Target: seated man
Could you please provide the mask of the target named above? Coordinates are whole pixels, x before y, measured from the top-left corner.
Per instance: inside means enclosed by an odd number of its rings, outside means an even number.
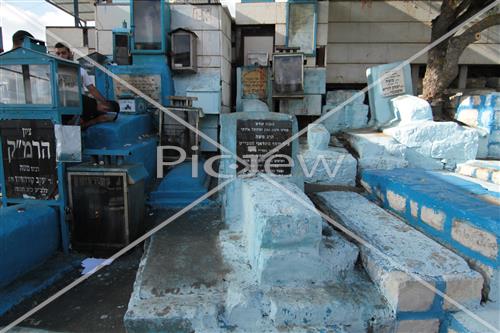
[[[82,68],[80,68],[80,74],[82,81],[82,91],[85,93],[82,95],[83,109],[83,113],[81,117],[81,125],[84,129],[95,124],[103,122],[107,122],[115,120],[116,116],[109,115],[108,112],[119,112],[119,105],[115,102],[106,100],[95,87],[86,71]],[[58,42],[55,46],[56,50],[55,54],[59,57],[68,60],[73,60],[73,55],[69,48],[65,44]],[[94,98],[87,96],[86,93],[90,93]]]

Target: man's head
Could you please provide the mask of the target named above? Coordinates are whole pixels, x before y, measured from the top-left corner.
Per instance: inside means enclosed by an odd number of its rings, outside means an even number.
[[[34,38],[33,35],[26,31],[22,30],[19,30],[13,34],[12,39],[13,49],[17,48],[22,46],[23,42],[26,37]]]
[[[71,60],[73,59],[73,55],[68,47],[64,44],[60,42],[58,42],[55,46],[56,50],[55,54],[57,56],[67,60]]]

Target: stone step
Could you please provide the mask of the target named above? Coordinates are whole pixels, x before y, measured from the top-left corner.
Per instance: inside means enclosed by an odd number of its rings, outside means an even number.
[[[479,179],[483,181],[489,182],[495,184],[500,185],[500,161],[490,160],[472,160],[464,163],[458,164],[455,172],[461,175]]]
[[[374,204],[359,194],[348,192],[323,192],[315,195],[314,200],[320,209],[348,229],[359,245],[363,264],[370,277],[381,291],[397,314],[400,326],[430,325],[449,311],[456,309],[454,305],[426,286],[421,283],[422,280],[461,304],[480,304],[483,279],[480,274],[472,270],[462,258],[408,225],[400,219]],[[423,318],[431,321],[411,323]]]
[[[362,173],[362,184],[371,194],[372,198],[379,201],[386,208],[404,218],[406,222],[466,259],[470,265],[483,274],[486,284],[483,297],[487,297],[489,281],[498,270],[500,224],[498,223],[499,207],[492,199],[496,194],[477,184],[460,178],[448,173],[428,171],[420,169],[397,169],[390,172],[379,170],[367,170]]]

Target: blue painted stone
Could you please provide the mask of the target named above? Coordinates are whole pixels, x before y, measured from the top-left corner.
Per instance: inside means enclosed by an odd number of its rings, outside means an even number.
[[[304,68],[304,94],[326,94],[326,68]]]
[[[322,122],[331,134],[346,130],[366,128],[368,125],[368,115],[369,107],[364,104],[359,104],[353,103],[340,108],[339,105],[330,104],[324,105],[322,111],[324,119]]]
[[[139,138],[139,136],[146,134],[151,134],[153,130],[151,115],[147,114],[143,114],[139,115],[120,115],[115,122],[111,122],[101,123],[90,127],[85,131],[83,132],[84,136],[83,141],[85,149],[122,149],[125,145],[135,143]]]
[[[365,93],[361,91],[355,90],[334,90],[332,91],[328,91],[326,95],[326,104],[335,105],[341,104],[348,101],[351,97],[353,100],[347,105],[354,104],[359,105],[364,104],[365,97]]]
[[[500,235],[500,224],[498,224],[498,206],[483,199],[483,196],[489,192],[477,184],[436,172],[419,169],[395,169],[390,171],[380,170],[363,170],[362,175],[362,180],[372,193],[381,193],[384,206],[394,211],[405,219],[409,223],[432,238],[466,258],[496,269],[499,267],[498,252],[494,258],[488,257],[462,244],[452,237],[452,228],[454,220],[462,221],[475,228],[493,235],[496,239],[498,251],[498,239]],[[442,230],[438,230],[421,220],[421,216],[412,216],[410,206],[410,200],[418,203],[419,207],[425,206],[444,213],[445,218]],[[385,196],[388,190],[406,198],[406,208],[404,212],[398,211],[391,208]]]
[[[187,206],[200,197],[207,193],[208,185],[207,183],[208,177],[203,168],[203,161],[201,161],[195,169],[197,173],[196,178],[193,174],[193,164],[190,162],[185,162],[172,168],[161,182],[157,189],[150,194],[150,198],[148,202],[151,206],[161,208],[178,208]],[[200,204],[208,204],[209,200],[205,200]]]
[[[369,68],[366,70],[368,86],[373,86],[368,90],[370,110],[372,115],[371,122],[378,127],[382,127],[395,120],[395,115],[391,106],[391,99],[398,96],[406,94],[413,94],[412,80],[411,75],[411,69],[409,64],[402,66],[400,70],[402,75],[401,86],[401,90],[392,92],[387,92],[384,97],[383,87],[389,86],[384,81],[384,79],[378,82],[383,76],[387,72],[401,66],[402,63],[398,62],[399,63],[391,63]]]
[[[243,99],[241,103],[242,103],[242,112],[269,112],[269,106],[265,103],[260,100],[256,99]]]
[[[481,155],[477,156],[483,158],[489,157],[492,158],[500,158],[500,131],[500,93],[495,92],[485,95],[480,95],[468,96],[460,102],[455,114],[455,119],[456,119],[472,127],[478,128],[485,132],[487,137],[484,144],[485,148]]]
[[[48,259],[58,248],[60,244],[60,234],[58,214],[55,209],[45,205],[31,205],[24,204],[0,208],[0,241],[2,252],[0,259],[0,288],[10,283],[20,276],[33,269]]]

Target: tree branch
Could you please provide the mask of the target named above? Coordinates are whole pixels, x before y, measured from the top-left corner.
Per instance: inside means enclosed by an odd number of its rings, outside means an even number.
[[[455,48],[463,51],[470,44],[477,41],[477,34],[491,27],[496,25],[500,25],[500,14],[494,14],[484,18],[467,29],[460,35],[452,38],[450,42],[450,45]]]
[[[484,8],[495,1],[496,0],[484,0],[482,1],[478,0],[472,1],[471,2],[467,8],[462,8],[461,12],[466,9],[466,10],[462,15],[458,16],[460,13],[458,12],[458,8],[462,6],[462,4],[468,1],[464,0],[464,2],[462,3],[457,8],[457,17],[455,21],[449,26],[448,31],[452,30],[453,29],[458,26],[472,17]]]

